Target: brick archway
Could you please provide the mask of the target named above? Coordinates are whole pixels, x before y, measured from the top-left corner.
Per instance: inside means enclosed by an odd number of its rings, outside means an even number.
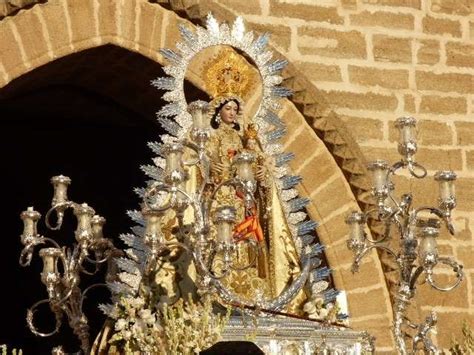
[[[287,78],[286,85],[296,93],[284,103],[283,116],[288,125],[288,134],[284,143],[286,149],[295,153],[297,157],[292,164],[292,169],[304,178],[300,193],[313,199],[308,211],[314,219],[320,222],[319,237],[327,247],[326,254],[330,265],[333,269],[336,286],[347,291],[352,324],[357,329],[365,329],[377,337],[377,347],[388,350],[393,347],[390,329],[392,314],[384,273],[378,255],[374,253],[365,262],[359,275],[352,275],[350,271],[351,255],[345,246],[346,228],[343,220],[348,211],[366,204],[363,198],[368,189],[362,155],[341,120],[329,110],[323,95],[290,64],[283,75]],[[184,14],[189,20],[181,18],[174,12],[144,0],[126,1],[96,0],[58,0],[36,5],[0,21],[0,37],[4,39],[0,45],[1,60],[0,69],[0,88],[16,78],[55,59],[83,50],[110,43],[141,54],[162,64],[163,59],[157,50],[162,47],[173,48],[179,36],[177,24],[183,22],[192,26],[191,20],[198,23],[209,9],[204,3],[192,8],[172,9]],[[231,21],[233,14],[223,13],[218,17]]]

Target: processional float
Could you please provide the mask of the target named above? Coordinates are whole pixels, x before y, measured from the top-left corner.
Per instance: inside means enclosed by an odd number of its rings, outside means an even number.
[[[103,235],[104,218],[97,215],[92,207],[71,201],[66,194],[71,180],[64,176],[53,177],[54,195],[51,208],[46,215],[46,225],[51,229],[60,229],[67,210],[72,210],[77,219],[76,242],[71,248],[61,247],[56,241],[38,234],[37,223],[41,215],[31,207],[21,214],[25,226],[21,239],[24,246],[19,262],[24,266],[28,265],[37,246],[52,245],[39,251],[44,265],[41,277],[49,297],[38,302],[28,311],[27,322],[32,332],[40,336],[49,336],[58,332],[64,315],[77,336],[85,353],[188,353],[199,352],[219,341],[252,341],[267,354],[357,353],[373,351],[373,339],[366,333],[349,330],[338,299],[339,292],[330,287],[330,270],[322,264],[323,246],[317,242],[315,230],[318,224],[308,218],[304,208],[310,200],[299,196],[295,187],[302,177],[292,175],[287,165],[294,155],[284,151],[278,142],[286,133],[285,123],[278,117],[279,100],[292,93],[281,85],[283,79],[279,74],[287,63],[283,60],[273,60],[271,51],[267,49],[268,34],[257,36],[246,30],[240,16],[232,26],[220,24],[209,14],[206,25],[193,31],[180,25],[182,41],[176,44],[177,50],[163,49],[160,53],[170,62],[163,70],[168,75],[152,81],[153,86],[165,91],[163,99],[168,102],[158,113],[158,119],[167,133],[148,145],[156,155],[152,164],[141,167],[150,179],[145,187],[135,189],[142,201],[139,210],[127,212],[135,223],[132,232],[119,236],[126,246],[122,251]],[[81,306],[89,289],[105,285],[111,292],[111,303],[99,306],[109,318],[91,346],[88,322]],[[200,82],[211,96],[210,102],[199,101],[187,103],[183,84],[191,64],[205,57],[201,64]],[[42,332],[35,327],[34,312],[40,305],[48,305],[55,316],[56,326],[51,332]],[[83,291],[79,288],[80,274],[95,272],[104,262],[109,265],[105,284],[91,285]],[[256,107],[254,115],[244,113],[244,99]]]

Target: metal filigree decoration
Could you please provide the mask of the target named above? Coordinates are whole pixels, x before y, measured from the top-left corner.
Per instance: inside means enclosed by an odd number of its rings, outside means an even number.
[[[61,228],[66,210],[71,209],[76,217],[77,221],[77,228],[75,232],[76,244],[71,248],[62,247],[53,239],[40,235],[37,230],[37,223],[41,217],[40,213],[30,207],[20,215],[24,223],[24,230],[21,236],[21,241],[24,247],[21,253],[19,264],[24,267],[30,265],[35,247],[51,243],[52,247],[43,248],[38,252],[43,261],[43,271],[41,275],[41,281],[46,287],[48,298],[38,301],[27,312],[27,324],[32,333],[38,336],[45,337],[51,336],[59,332],[64,315],[66,315],[70,326],[81,343],[81,349],[87,354],[90,350],[89,327],[87,318],[82,309],[87,293],[93,288],[107,285],[103,283],[92,284],[83,291],[80,289],[81,274],[93,275],[98,271],[101,264],[110,263],[114,258],[122,254],[120,250],[116,249],[110,239],[104,237],[102,229],[106,219],[95,214],[95,210],[85,203],[79,204],[69,200],[67,196],[67,189],[71,181],[67,176],[54,176],[51,180],[54,187],[54,195],[51,208],[47,213],[45,218],[46,226],[51,230],[57,230]],[[34,322],[34,314],[42,304],[47,304],[54,315],[56,323],[54,330],[47,332],[40,332]],[[56,216],[56,225],[51,225],[51,216],[54,212]],[[115,272],[113,266],[109,271],[108,278]],[[130,281],[127,275],[123,280]],[[93,271],[87,270],[93,266]],[[132,267],[127,270],[133,272]]]
[[[398,150],[403,158],[391,166],[386,161],[377,160],[369,164],[368,168],[373,174],[374,183],[372,193],[377,202],[377,207],[365,213],[354,211],[347,217],[346,222],[351,228],[351,234],[347,244],[349,249],[355,253],[353,272],[358,271],[362,259],[373,249],[383,250],[394,258],[399,270],[399,282],[393,305],[394,319],[393,331],[398,350],[402,354],[416,352],[420,346],[426,353],[435,353],[437,350],[428,335],[437,323],[437,316],[432,312],[421,325],[412,323],[406,315],[410,300],[415,296],[417,281],[422,275],[428,285],[439,291],[447,292],[457,287],[463,279],[463,266],[450,257],[438,256],[437,240],[442,221],[451,235],[455,235],[451,217],[452,210],[456,207],[454,187],[456,175],[453,171],[439,171],[433,177],[439,184],[438,208],[429,206],[413,207],[413,197],[411,193],[403,194],[398,201],[393,195],[394,185],[391,181],[391,177],[401,170],[406,169],[412,178],[423,179],[427,174],[426,169],[414,159],[417,150],[416,135],[416,120],[412,117],[402,117],[396,120],[396,126],[400,132]],[[456,280],[450,285],[439,285],[434,278],[434,268],[440,264],[444,264],[452,268]],[[367,237],[364,227],[369,217],[380,221],[384,226],[384,235],[375,241]],[[386,242],[390,240],[392,225],[396,226],[400,237],[399,250],[395,252]],[[411,349],[406,343],[411,338]]]
[[[183,86],[186,73],[190,63],[197,54],[208,48],[219,45],[228,45],[241,51],[247,55],[255,65],[260,76],[262,84],[262,94],[261,103],[253,119],[258,129],[258,136],[265,152],[273,156],[276,161],[276,168],[274,173],[293,236],[297,245],[303,247],[307,245],[307,233],[317,227],[317,223],[313,221],[301,221],[307,217],[301,210],[309,203],[309,199],[297,197],[298,193],[294,187],[301,181],[301,177],[289,175],[287,164],[292,160],[293,155],[282,151],[282,146],[278,142],[286,133],[286,126],[276,113],[280,108],[279,99],[290,96],[292,91],[280,85],[283,79],[279,74],[288,63],[284,59],[272,60],[273,53],[267,49],[270,34],[266,33],[256,37],[252,31],[246,31],[242,18],[238,16],[231,28],[225,23],[219,24],[213,16],[209,14],[206,21],[207,29],[199,27],[195,33],[183,25],[179,26],[183,41],[176,45],[177,51],[165,48],[160,51],[170,64],[164,67],[164,72],[170,76],[157,78],[151,84],[160,89],[168,91],[163,96],[164,100],[170,102],[157,113],[159,121],[170,135],[162,137],[164,143],[172,142],[178,139],[183,139],[192,126],[192,118],[189,112]],[[162,181],[161,175],[162,167],[146,166],[142,168],[148,176],[155,180]],[[161,155],[159,145],[155,143],[150,143],[155,146],[155,151]]]
[[[317,226],[316,222],[309,220],[303,208],[309,203],[309,199],[299,197],[295,187],[301,180],[300,176],[289,175],[287,164],[295,156],[291,153],[283,152],[281,145],[277,141],[285,135],[286,131],[285,125],[278,116],[276,112],[280,107],[278,100],[291,94],[291,91],[279,85],[283,80],[279,73],[288,63],[283,60],[272,60],[272,52],[267,50],[268,34],[257,36],[245,30],[242,18],[238,17],[231,28],[225,23],[219,24],[212,15],[208,15],[205,28],[200,27],[194,32],[184,26],[179,27],[183,40],[176,45],[177,50],[164,49],[160,51],[169,63],[163,69],[168,76],[158,78],[152,81],[152,85],[167,92],[162,96],[167,103],[157,114],[158,120],[168,133],[162,136],[162,143],[152,142],[148,144],[157,156],[154,160],[155,165],[146,165],[141,168],[151,180],[148,187],[135,190],[149,207],[162,205],[169,196],[177,191],[173,186],[177,184],[181,177],[182,171],[173,177],[169,173],[166,163],[171,150],[182,155],[182,149],[194,149],[203,167],[204,179],[208,178],[210,161],[204,156],[203,144],[208,137],[209,132],[193,130],[193,111],[205,109],[206,103],[201,101],[188,104],[185,97],[184,80],[190,62],[203,50],[218,45],[226,45],[242,51],[255,65],[262,83],[262,97],[260,105],[252,120],[258,128],[258,137],[264,151],[274,158],[275,166],[272,172],[291,234],[300,254],[301,272],[290,286],[274,299],[246,302],[228,289],[219,278],[208,275],[205,253],[200,247],[191,251],[198,273],[202,273],[202,283],[214,288],[225,303],[274,310],[280,310],[294,298],[307,282],[311,285],[329,276],[329,272],[318,270],[320,261],[317,257],[323,250],[322,245],[313,243],[315,237],[311,234]],[[134,266],[134,270],[147,270],[150,259],[164,245],[158,244],[152,245],[145,232],[146,218],[141,211],[130,211],[129,215],[138,225],[133,228],[134,233],[120,236],[122,240],[130,247],[126,252],[128,258],[132,260],[128,268]],[[137,294],[139,281],[142,276],[139,272],[134,272],[110,285],[114,295],[125,294]],[[198,235],[208,228],[209,221],[199,217],[206,217],[208,211],[197,211],[196,231]],[[327,302],[334,301],[338,291],[315,288],[319,296]],[[200,195],[186,196],[188,205],[201,207],[202,190]],[[195,243],[206,245],[208,237],[201,236],[201,242]],[[190,131],[197,143],[187,141]],[[127,273],[123,265],[119,265],[123,272]],[[161,211],[171,207],[168,203]],[[189,246],[179,245],[185,249]],[[108,308],[104,304],[103,311]]]

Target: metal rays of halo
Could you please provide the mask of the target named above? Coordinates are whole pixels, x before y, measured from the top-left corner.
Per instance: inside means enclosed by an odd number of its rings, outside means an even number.
[[[313,239],[312,232],[317,226],[316,222],[308,220],[305,212],[301,211],[310,201],[305,198],[299,198],[295,186],[301,181],[301,177],[289,175],[287,164],[295,155],[283,152],[282,147],[278,142],[286,133],[286,126],[276,113],[280,108],[279,99],[292,95],[290,90],[280,85],[283,79],[280,75],[281,70],[288,64],[286,60],[272,60],[273,53],[267,48],[269,37],[268,33],[257,36],[251,31],[246,31],[242,17],[237,17],[231,28],[227,23],[219,24],[213,16],[208,14],[206,24],[206,28],[200,27],[194,32],[183,25],[178,26],[183,40],[176,45],[177,50],[165,49],[160,50],[161,54],[170,62],[163,69],[168,76],[158,78],[152,81],[152,85],[167,92],[163,95],[163,99],[168,102],[157,114],[158,120],[168,133],[161,137],[164,143],[183,138],[192,126],[192,119],[187,110],[187,104],[184,91],[184,81],[187,69],[190,63],[195,56],[206,48],[219,45],[228,45],[245,53],[254,63],[260,75],[262,83],[262,96],[259,108],[253,119],[258,128],[259,139],[265,152],[273,156],[276,164],[274,171],[275,179],[292,235],[299,250],[310,245]],[[142,166],[142,170],[150,177],[158,180],[162,173],[163,159],[157,158],[154,165]],[[160,150],[159,143],[150,143],[150,147],[158,154]]]
[[[219,45],[228,45],[243,51],[255,64],[262,79],[262,103],[253,119],[259,129],[259,139],[265,152],[271,154],[275,160],[274,176],[277,188],[294,242],[300,253],[303,268],[311,264],[309,283],[317,288],[318,293],[329,299],[334,299],[336,290],[323,291],[329,286],[325,280],[331,272],[327,267],[318,267],[320,263],[318,256],[325,248],[318,243],[314,243],[313,231],[317,227],[317,223],[308,219],[303,207],[309,203],[309,199],[299,197],[295,187],[303,179],[299,176],[290,175],[287,165],[295,156],[291,153],[284,153],[278,140],[286,135],[286,126],[275,112],[280,108],[278,99],[291,95],[291,91],[281,86],[282,78],[279,73],[288,63],[284,60],[272,60],[272,52],[266,49],[269,35],[265,34],[255,37],[252,32],[246,32],[242,18],[238,17],[231,28],[226,24],[219,24],[212,15],[208,15],[205,28],[200,27],[194,32],[183,26],[179,27],[183,41],[177,44],[177,52],[165,48],[161,52],[171,63],[163,68],[168,76],[158,78],[152,81],[152,85],[167,91],[162,98],[169,103],[157,113],[159,121],[169,134],[161,135],[162,142],[148,142],[149,147],[156,155],[152,164],[140,166],[144,173],[153,181],[163,181],[165,162],[162,151],[162,144],[184,138],[192,124],[192,118],[188,113],[184,90],[184,81],[187,68],[192,59],[201,51],[209,47]],[[144,220],[140,211],[134,210],[126,212],[136,224],[131,232],[119,236],[126,245],[124,256],[116,258],[118,280],[107,283],[112,293],[112,299],[115,303],[120,295],[137,295],[143,274],[146,261],[150,252],[144,243]],[[114,311],[114,306],[102,304],[99,309],[110,316]],[[145,188],[136,188],[135,192],[143,199]]]

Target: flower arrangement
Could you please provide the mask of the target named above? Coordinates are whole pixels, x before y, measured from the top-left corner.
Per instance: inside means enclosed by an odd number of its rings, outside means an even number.
[[[145,300],[141,297],[122,296],[114,309],[110,314],[115,321],[114,328],[115,332],[109,341],[121,349],[126,354],[134,353],[167,354],[171,353],[190,354],[198,353],[219,341],[222,331],[230,316],[230,310],[225,314],[213,314],[213,301],[209,296],[202,301],[195,302],[190,296],[186,303],[181,298],[173,305],[163,304],[161,309],[152,309],[147,306]]]
[[[1,346],[0,344],[0,348],[2,351],[1,355],[7,355],[8,353],[8,348],[6,344],[2,344]],[[12,355],[22,355],[23,353],[24,352],[20,349],[18,350],[14,348],[11,352]]]

